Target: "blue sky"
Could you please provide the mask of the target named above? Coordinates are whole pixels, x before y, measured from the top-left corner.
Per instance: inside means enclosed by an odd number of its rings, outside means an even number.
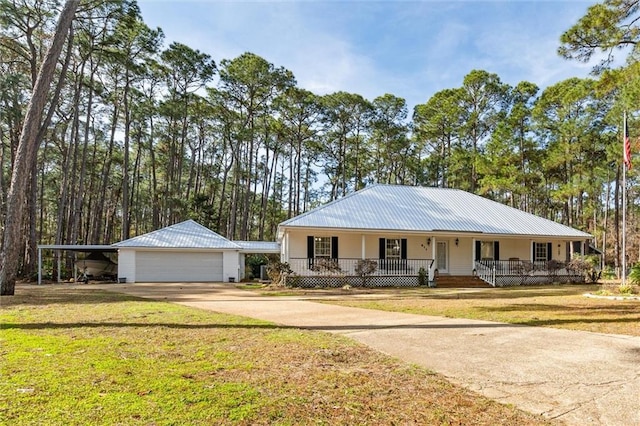
[[[560,35],[575,23],[595,1],[568,0],[562,1],[526,1],[514,0],[492,1],[403,1],[367,1],[363,0],[297,1],[139,0],[143,18],[149,26],[163,28],[167,44],[177,41],[209,54],[218,63],[223,59],[232,59],[245,52],[253,52],[277,66],[289,69],[296,77],[299,86],[320,94],[342,91],[357,93],[370,100],[387,93],[406,98],[410,111],[416,104],[424,103],[438,91],[462,86],[463,77],[475,68],[495,73],[505,82],[512,85],[524,80],[532,82],[543,88],[570,77],[587,77],[593,65],[564,60],[556,54]]]

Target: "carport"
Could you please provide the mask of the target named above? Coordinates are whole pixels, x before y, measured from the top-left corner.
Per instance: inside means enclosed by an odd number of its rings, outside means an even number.
[[[65,251],[89,253],[93,253],[97,252],[102,253],[116,253],[118,249],[110,245],[40,245],[37,247],[38,253],[38,285],[42,284],[42,250],[49,250],[61,252]],[[58,255],[57,258],[57,282],[61,282],[61,277],[60,273],[61,267],[61,260],[62,256]]]

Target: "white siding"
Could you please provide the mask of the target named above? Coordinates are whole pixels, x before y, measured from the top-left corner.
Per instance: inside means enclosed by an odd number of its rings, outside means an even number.
[[[245,278],[246,274],[246,257],[245,253],[240,253],[239,256],[239,277],[239,281]]]
[[[223,281],[228,282],[231,277],[233,277],[235,281],[239,281],[240,277],[239,264],[239,259],[240,253],[235,251],[225,251],[222,255],[221,263],[222,265],[220,277],[218,281],[222,280]]]
[[[362,259],[362,235],[358,233],[335,233],[331,236],[338,236],[338,252],[339,258]]]
[[[137,251],[135,257],[135,282],[209,282],[222,281],[223,275],[222,252],[176,251],[151,250],[149,251]]]
[[[449,275],[456,276],[467,276],[472,274],[474,265],[473,256],[473,239],[471,238],[458,237],[458,245],[455,244],[456,237],[443,239],[448,242],[449,256]],[[437,240],[441,241],[442,239]]]
[[[135,250],[119,249],[118,254],[118,279],[125,278],[127,283],[135,282],[135,264],[136,254]]]
[[[512,258],[516,258],[520,260],[531,260],[531,244],[530,240],[526,239],[516,240],[518,239],[505,239],[499,240],[500,246],[500,260],[508,260]]]

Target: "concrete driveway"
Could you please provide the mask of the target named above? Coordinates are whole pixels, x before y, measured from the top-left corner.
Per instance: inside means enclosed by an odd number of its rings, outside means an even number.
[[[312,297],[267,297],[234,288],[224,284],[108,284],[99,288],[142,297],[168,301],[209,310],[266,320],[283,325],[343,334],[372,348],[408,362],[417,364],[444,375],[451,381],[493,399],[551,419],[558,419],[570,425],[601,425],[640,426],[640,337],[635,337],[512,325],[483,321],[415,315],[335,306],[314,302]]]

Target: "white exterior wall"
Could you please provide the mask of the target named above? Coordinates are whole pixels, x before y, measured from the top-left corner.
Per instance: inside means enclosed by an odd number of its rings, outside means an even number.
[[[131,283],[135,282],[135,264],[136,254],[135,250],[125,249],[118,249],[118,278],[126,278],[126,283]]]
[[[473,249],[473,239],[466,237],[458,237],[458,245],[455,244],[456,237],[449,237],[451,238],[438,239],[438,241],[446,240],[448,244],[449,265],[448,274],[456,276],[457,275],[464,276],[472,274],[474,266]]]
[[[500,260],[508,260],[511,258],[517,258],[520,260],[531,260],[531,245],[532,243],[530,239],[523,240],[511,239],[501,239],[503,240],[498,240],[500,244]]]
[[[340,258],[361,259],[362,255],[362,235],[358,233],[335,233],[330,236],[338,236],[338,254]],[[306,256],[306,250],[305,252],[305,258]],[[305,240],[306,242],[306,235]]]
[[[399,233],[386,233],[364,234],[357,232],[334,232],[323,230],[314,231],[312,230],[288,230],[283,239],[281,254],[283,259],[307,258],[307,236],[322,237],[338,237],[338,249],[340,258],[362,259],[362,237],[365,236],[365,258],[372,258],[377,259],[379,256],[379,238],[407,238],[407,258],[412,259],[428,259],[432,258],[431,248],[426,245],[427,235],[407,235]],[[421,246],[424,245],[426,249]]]
[[[240,253],[236,251],[224,251],[223,254],[223,271],[222,278],[224,282],[228,282],[230,277],[233,277],[238,282],[240,278],[240,263],[239,259],[240,257]]]
[[[246,256],[244,253],[240,253],[239,256],[239,274],[238,281],[240,281],[245,278],[246,274],[245,272],[246,266]]]
[[[217,277],[228,283],[230,277],[232,277],[237,281],[243,278],[240,258],[241,254],[237,251],[227,251],[223,252],[209,252],[208,257],[222,256],[222,261],[221,268],[216,269],[222,273]],[[130,249],[120,248],[118,252],[118,278],[126,278],[126,283],[134,283],[137,281],[136,266],[136,249]],[[177,281],[192,281],[189,277],[190,273],[189,267],[180,261],[180,257],[187,256],[186,259],[202,256],[205,253],[200,251],[180,250],[176,250],[170,259],[176,261],[175,265],[171,265],[172,271],[176,273],[180,278],[176,278]],[[167,256],[170,252],[162,250],[157,250],[155,257],[161,258]],[[153,251],[145,250],[144,252],[145,256],[152,255]],[[211,278],[215,277],[217,271],[212,270]],[[169,262],[163,265],[168,267]],[[203,280],[200,276],[197,281]]]
[[[421,234],[404,234],[395,232],[383,233],[369,233],[332,230],[287,229],[282,242],[282,250],[283,260],[294,259],[303,259],[307,257],[307,235],[315,236],[338,237],[339,259],[362,259],[363,234],[364,236],[365,258],[379,259],[379,238],[407,238],[407,259],[435,259],[435,246],[438,241],[447,241],[448,275],[471,275],[475,266],[475,241],[499,241],[499,260],[508,260],[513,257],[522,260],[532,260],[532,242],[546,243],[552,242],[552,258],[561,262],[566,261],[566,244],[570,241],[545,237],[535,239],[530,237],[521,238],[486,235],[453,234],[443,235],[429,233]],[[458,238],[458,246],[454,243]],[[283,256],[288,253],[288,257]]]
[[[568,241],[564,240],[548,238],[528,238],[524,239],[480,237],[476,240],[485,241],[499,241],[500,253],[500,260],[508,260],[511,258],[517,258],[520,260],[532,260],[533,243],[552,244],[552,259],[561,262],[567,261],[566,254]]]

